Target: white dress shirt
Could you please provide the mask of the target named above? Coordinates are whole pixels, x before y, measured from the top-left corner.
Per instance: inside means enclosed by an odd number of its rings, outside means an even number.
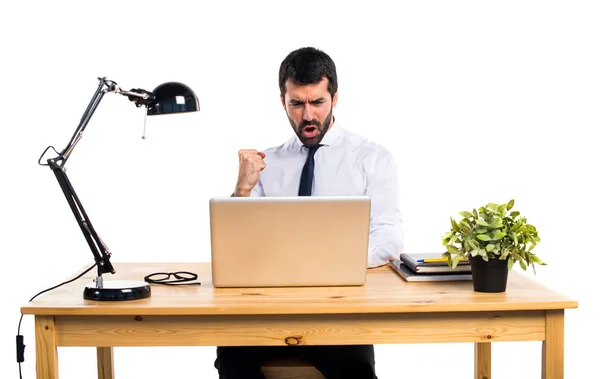
[[[403,248],[403,238],[402,217],[398,203],[397,169],[391,154],[383,147],[360,136],[343,129],[335,122],[326,133],[321,142],[322,146],[316,151],[312,196],[367,196],[371,198],[371,210],[368,261],[368,267],[380,266],[398,258]],[[266,167],[260,174],[259,180],[250,196],[297,196],[303,167],[309,152],[296,135],[282,145],[264,150]]]

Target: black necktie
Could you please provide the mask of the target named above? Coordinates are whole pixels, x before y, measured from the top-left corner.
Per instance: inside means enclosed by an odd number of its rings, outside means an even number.
[[[322,145],[308,147],[308,156],[304,165],[301,176],[298,196],[311,196],[313,179],[314,173],[314,156],[316,152]]]

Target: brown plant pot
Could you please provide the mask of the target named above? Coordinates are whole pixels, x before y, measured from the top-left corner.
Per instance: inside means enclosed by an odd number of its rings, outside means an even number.
[[[490,259],[487,262],[479,256],[471,257],[470,255],[469,260],[471,264],[474,291],[492,293],[505,292],[507,283],[508,271],[508,260]]]

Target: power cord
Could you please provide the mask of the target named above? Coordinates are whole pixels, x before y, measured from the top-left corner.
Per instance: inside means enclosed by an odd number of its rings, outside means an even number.
[[[24,353],[25,347],[24,340],[22,335],[20,335],[20,330],[23,317],[22,313],[20,319],[18,326],[18,332],[16,337],[17,351],[17,360],[19,368],[19,378],[22,379],[21,363],[24,362]],[[94,268],[97,265],[95,264],[76,277],[50,288],[44,290],[32,297],[29,301],[30,302],[40,295],[44,293],[57,288],[61,286],[72,282],[80,278]]]

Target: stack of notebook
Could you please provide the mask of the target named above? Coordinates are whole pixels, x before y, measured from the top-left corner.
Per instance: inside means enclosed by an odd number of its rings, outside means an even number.
[[[419,254],[413,253],[401,253],[400,260],[392,261],[391,265],[398,273],[402,278],[408,281],[459,281],[472,280],[471,269],[470,263],[465,259],[459,261],[458,265],[454,269],[449,266],[446,258],[442,258],[440,253],[423,253]]]

